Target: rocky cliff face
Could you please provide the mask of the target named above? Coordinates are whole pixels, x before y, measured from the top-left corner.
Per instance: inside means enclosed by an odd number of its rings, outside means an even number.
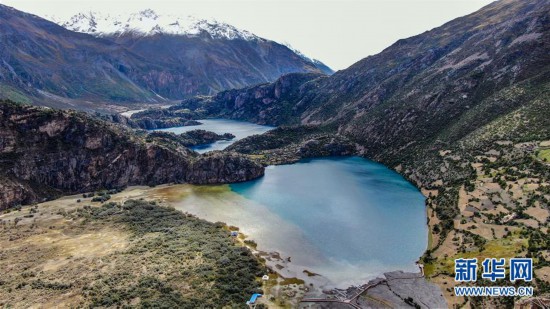
[[[186,180],[190,183],[197,184],[205,184],[228,183],[241,182],[263,176],[265,170],[256,163],[245,157],[234,153],[212,152],[204,155],[195,160],[186,176]]]
[[[21,203],[30,203],[64,193],[74,193],[113,188],[120,188],[130,185],[149,185],[173,182],[212,183],[222,183],[248,180],[263,175],[263,167],[235,154],[221,154],[203,157],[189,150],[179,143],[169,143],[157,138],[139,136],[129,129],[97,120],[76,112],[66,112],[42,108],[23,106],[7,102],[0,102],[0,185],[2,189],[0,195],[0,208]]]

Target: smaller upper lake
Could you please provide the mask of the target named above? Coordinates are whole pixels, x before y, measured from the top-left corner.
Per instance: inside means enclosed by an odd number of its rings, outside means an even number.
[[[261,134],[274,128],[270,126],[259,125],[247,122],[222,119],[203,119],[205,120],[197,120],[202,123],[201,125],[193,126],[176,127],[164,129],[160,129],[157,131],[163,131],[172,132],[178,134],[198,129],[201,129],[219,134],[228,133],[235,135],[235,138],[229,141],[219,141],[209,144],[195,146],[191,148],[200,153],[216,150],[222,150],[238,140],[242,139],[249,136],[257,134]]]

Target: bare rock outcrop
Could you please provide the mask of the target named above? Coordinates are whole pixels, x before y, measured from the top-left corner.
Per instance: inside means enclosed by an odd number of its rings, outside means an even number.
[[[170,143],[160,138],[138,135],[131,129],[115,124],[92,118],[82,113],[71,111],[63,111],[19,105],[9,102],[0,102],[0,174],[0,209],[19,204],[31,203],[65,194],[84,192],[102,189],[120,188],[130,185],[148,185],[189,182],[203,184],[214,184],[248,180],[263,175],[263,167],[240,155],[220,153],[204,157],[177,143]]]

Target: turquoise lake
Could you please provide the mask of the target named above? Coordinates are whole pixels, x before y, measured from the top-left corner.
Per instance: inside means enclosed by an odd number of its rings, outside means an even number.
[[[303,278],[303,269],[322,275],[329,283],[343,287],[352,284],[359,284],[389,271],[398,270],[418,272],[418,268],[415,263],[427,248],[427,234],[425,198],[416,188],[397,173],[378,163],[360,157],[332,157],[304,160],[290,165],[270,166],[266,168],[265,176],[256,180],[230,185],[230,193],[186,198],[175,207],[211,221],[221,221],[240,227],[242,231],[258,243],[258,250],[279,252],[283,257],[291,257],[293,268],[287,274]],[[236,134],[229,126],[220,131]]]
[[[423,253],[427,246],[427,231],[425,205],[425,198],[415,187],[395,172],[378,163],[358,157],[347,158],[327,158],[303,160],[296,164],[271,167],[267,169],[264,177],[257,180],[230,185],[233,191],[264,206],[284,220],[298,227],[308,243],[314,246],[321,261],[322,267],[329,277],[330,267],[337,271],[340,266],[343,270],[350,267],[370,273],[392,270],[418,271],[415,262]]]

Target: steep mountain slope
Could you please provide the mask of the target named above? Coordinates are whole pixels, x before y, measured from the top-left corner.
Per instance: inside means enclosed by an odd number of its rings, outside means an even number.
[[[104,101],[153,102],[157,100],[152,92],[137,85],[119,70],[121,66],[130,67],[143,66],[143,60],[114,43],[87,35],[69,31],[55,24],[33,15],[24,13],[0,4],[0,96],[28,103],[38,102],[57,107],[93,109],[94,105],[90,100]],[[82,102],[74,102],[75,98]]]
[[[325,79],[326,75],[310,73],[294,73],[282,76],[274,82],[238,89],[222,91],[213,96],[203,96],[187,99],[180,104],[164,109],[149,109],[132,115],[131,119],[140,122],[148,122],[155,121],[169,124],[208,117],[218,117],[250,121],[260,124],[280,125],[294,122],[296,110],[299,106],[296,101],[306,93],[318,90],[319,81]]]
[[[535,90],[546,87],[550,66],[550,4],[546,1],[514,1],[504,0],[492,4],[473,14],[457,19],[426,33],[399,41],[379,54],[365,59],[330,78],[320,87],[324,90],[306,99],[308,107],[300,116],[302,123],[321,123],[334,122],[341,123],[340,131],[369,146],[371,155],[385,155],[388,151],[397,156],[404,146],[426,147],[441,139],[451,143],[501,115],[519,107],[540,94],[533,90],[520,98],[516,96],[503,100],[502,93],[520,84]]]
[[[480,307],[513,307],[514,298],[457,298],[448,287],[455,285],[452,266],[455,258],[477,257],[480,261],[487,257],[533,257],[535,278],[532,284],[538,294],[548,293],[550,289],[549,275],[550,243],[547,230],[550,222],[550,64],[550,3],[545,0],[502,0],[491,4],[474,13],[417,36],[398,41],[379,54],[368,57],[350,67],[331,76],[309,79],[287,78],[286,93],[292,95],[282,96],[273,91],[280,82],[220,93],[215,96],[190,99],[170,109],[173,116],[182,111],[253,121],[261,123],[296,125],[238,141],[228,149],[249,154],[264,164],[289,163],[308,156],[357,154],[379,161],[401,173],[420,188],[427,198],[428,216],[431,244],[423,258],[427,277],[440,284],[450,305]],[[478,280],[477,285],[491,285],[489,281]]]
[[[284,45],[286,46],[299,56],[305,60],[312,63],[324,73],[329,75],[334,73],[334,71],[324,63],[317,59],[311,58],[307,56],[300,51],[296,49],[289,44],[288,43]]]
[[[271,81],[288,72],[322,72],[315,65],[280,44],[257,37],[224,24],[211,24],[204,21],[197,22],[194,32],[181,33],[156,31],[149,33],[140,33],[135,31],[119,32],[110,36],[104,33],[99,37],[70,31],[39,17],[21,12],[0,4],[0,96],[27,103],[39,103],[55,107],[91,110],[112,110],[117,108],[111,104],[152,103],[184,98],[191,95],[213,93],[220,90]],[[143,15],[152,16],[153,12],[139,12]]]
[[[546,87],[550,66],[550,6],[547,1],[537,0],[523,1],[503,0],[490,5],[477,12],[450,22],[440,27],[417,36],[401,40],[377,55],[371,56],[327,78],[307,79],[285,78],[270,85],[264,85],[184,101],[179,109],[207,108],[213,115],[271,124],[302,124],[332,126],[368,148],[368,154],[378,159],[389,154],[399,156],[403,148],[426,147],[438,140],[453,142],[494,119],[513,110],[540,96],[540,90]],[[286,89],[300,89],[289,96],[280,97],[264,89],[274,88],[284,80],[287,84]],[[519,86],[526,89],[520,94],[513,90]]]
[[[157,82],[150,80],[144,81],[150,89],[163,96],[173,98],[180,98],[189,94],[210,94],[224,89],[239,88],[249,85],[273,81],[283,74],[294,72],[320,72],[331,75],[332,70],[317,60],[311,59],[278,43],[261,38],[247,31],[238,29],[225,23],[195,18],[191,16],[184,18],[167,15],[160,15],[149,9],[140,12],[115,16],[94,12],[76,15],[67,21],[58,21],[59,24],[71,30],[90,34],[116,42],[148,60],[161,66],[173,68],[185,74],[183,82],[172,78]]]
[[[63,193],[74,193],[105,189],[116,189],[131,185],[149,185],[172,182],[186,182],[202,184],[221,183],[243,181],[263,175],[262,167],[241,156],[233,154],[213,154],[203,157],[183,147],[186,141],[174,135],[160,136],[136,135],[132,130],[89,117],[82,113],[61,111],[20,105],[0,100],[0,209],[19,204],[26,204],[57,196]]]
[[[130,73],[131,78],[141,79],[142,83],[163,97],[181,99],[193,94],[212,94],[225,89],[239,88],[260,83],[271,82],[284,74],[294,72],[322,72],[312,64],[307,62],[284,46],[262,39],[249,40],[235,39],[230,40],[222,39],[212,39],[208,37],[188,37],[159,34],[151,36],[139,36],[127,35],[109,38],[126,47],[131,51],[153,62],[159,66],[181,72],[179,76],[160,76],[154,79],[147,76],[134,76]]]

